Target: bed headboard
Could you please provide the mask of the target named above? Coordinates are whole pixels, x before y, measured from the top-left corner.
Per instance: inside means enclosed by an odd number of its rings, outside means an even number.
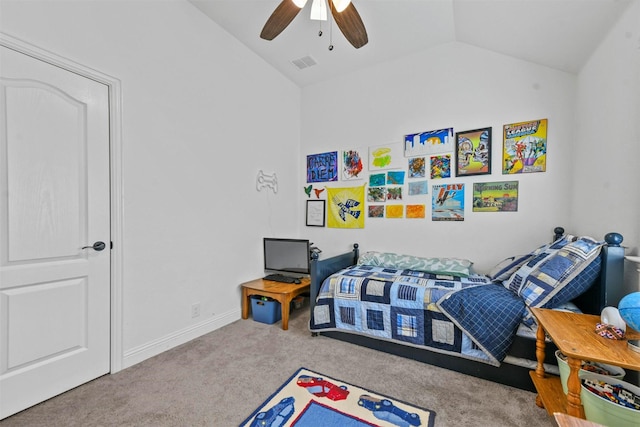
[[[331,257],[320,261],[318,253],[312,251],[310,266],[310,278],[311,282],[310,293],[310,299],[313,305],[316,299],[319,288],[327,277],[336,272],[349,266],[356,264],[359,256],[359,245],[354,242],[352,251]]]
[[[584,313],[600,315],[602,310],[608,306],[617,306],[619,301],[623,295],[623,289],[622,289],[624,270],[624,248],[619,245],[623,242],[623,237],[620,233],[611,232],[604,236],[605,244],[601,251],[601,262],[600,273],[594,284],[584,293],[573,301]]]

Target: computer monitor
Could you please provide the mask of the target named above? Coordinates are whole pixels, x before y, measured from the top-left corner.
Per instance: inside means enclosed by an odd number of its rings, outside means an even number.
[[[310,244],[309,240],[301,239],[273,238],[263,238],[264,258],[264,268],[266,272],[308,274],[310,271]]]

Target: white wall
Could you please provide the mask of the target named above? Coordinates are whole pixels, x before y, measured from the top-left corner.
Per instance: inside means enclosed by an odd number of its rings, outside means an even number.
[[[573,156],[576,166],[573,178],[572,220],[581,231],[595,230],[600,234],[616,230],[624,235],[623,245],[627,247],[627,254],[638,255],[640,238],[640,119],[640,2],[633,2],[625,14],[597,49],[579,75],[576,106],[577,125],[575,132]],[[640,290],[640,285],[635,264],[627,262],[624,294]]]
[[[347,249],[352,242],[358,242],[363,250],[395,251],[419,256],[456,256],[473,260],[477,271],[486,272],[502,258],[529,251],[551,239],[553,227],[560,225],[571,231],[570,208],[571,204],[575,118],[576,76],[459,43],[452,43],[327,82],[303,88],[302,107],[302,158],[309,154],[355,147],[365,147],[402,141],[405,134],[451,127],[457,132],[491,126],[493,133],[493,175],[430,180],[428,184],[466,183],[464,222],[431,222],[431,194],[422,198],[410,197],[411,202],[420,200],[427,205],[427,219],[365,219],[365,229],[355,230],[303,227],[300,234],[308,236],[329,254]],[[502,133],[504,124],[548,118],[547,172],[502,176]],[[519,180],[519,196],[518,213],[471,213],[472,182]],[[355,182],[349,181],[330,186],[352,186]],[[304,185],[304,173],[299,184]]]
[[[194,336],[240,318],[240,283],[262,275],[262,235],[295,236],[296,228],[292,226],[302,216],[298,180],[301,173],[299,143],[300,90],[190,4],[182,1],[1,1],[0,31],[122,80],[123,103],[123,179],[124,241],[114,243],[123,247],[123,342],[125,367]],[[256,175],[259,169],[278,175],[278,193],[256,190]],[[191,304],[201,303],[201,316],[191,319]]]

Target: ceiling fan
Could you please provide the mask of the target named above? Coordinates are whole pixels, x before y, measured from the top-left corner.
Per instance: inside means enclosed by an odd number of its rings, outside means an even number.
[[[356,49],[362,47],[368,43],[367,33],[361,18],[351,0],[328,0],[332,15],[338,27],[346,38]],[[302,9],[308,0],[282,0],[264,25],[260,37],[267,40],[272,40],[282,32],[286,28]],[[312,19],[322,19],[326,20],[326,7],[325,0],[312,0]],[[318,17],[314,18],[314,9]],[[324,10],[324,18],[320,17]]]

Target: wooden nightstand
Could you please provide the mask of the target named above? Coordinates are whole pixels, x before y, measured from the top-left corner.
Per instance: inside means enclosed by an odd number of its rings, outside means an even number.
[[[310,278],[302,278],[300,284],[290,283],[284,283],[262,279],[257,279],[242,284],[242,318],[247,320],[249,313],[249,308],[251,304],[250,296],[255,295],[270,297],[280,302],[282,314],[282,329],[287,331],[288,325],[291,300],[297,296],[310,290]]]
[[[640,353],[629,349],[626,340],[613,340],[599,336],[595,331],[595,326],[600,320],[600,316],[537,308],[531,309],[539,324],[536,344],[537,368],[530,373],[532,379],[538,393],[536,400],[537,405],[545,408],[551,416],[555,412],[567,413],[572,416],[584,419],[584,412],[580,397],[581,383],[578,374],[583,360],[599,362],[633,370],[640,370]],[[567,357],[570,373],[567,381],[568,395],[564,395],[559,377],[545,374],[543,364],[545,353],[545,331],[558,348]],[[627,327],[626,339],[636,339],[640,338],[640,333]]]

